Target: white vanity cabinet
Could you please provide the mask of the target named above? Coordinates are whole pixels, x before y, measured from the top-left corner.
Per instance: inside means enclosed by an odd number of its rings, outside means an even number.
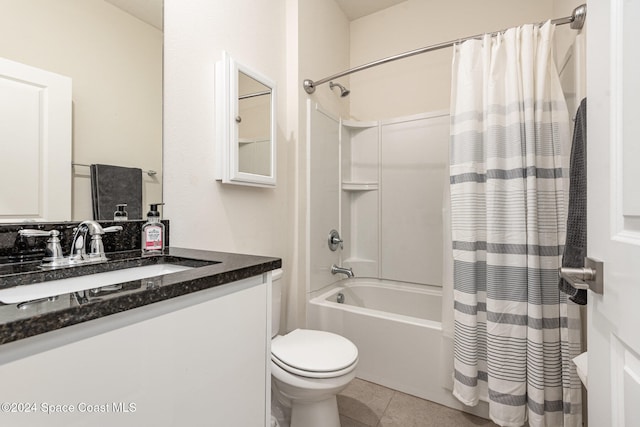
[[[270,402],[270,373],[268,368],[271,320],[271,272],[262,275],[186,295],[0,346],[0,425],[23,426],[210,426],[240,427],[268,425]]]

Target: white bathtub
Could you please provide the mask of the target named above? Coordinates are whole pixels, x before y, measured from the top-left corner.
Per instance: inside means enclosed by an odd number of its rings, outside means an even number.
[[[451,392],[442,385],[451,383],[447,373],[451,361],[443,360],[443,343],[441,319],[441,309],[442,293],[440,287],[370,279],[355,278],[341,281],[312,295],[308,308],[308,328],[337,333],[348,338],[358,347],[359,361],[356,374],[359,378],[451,407],[460,409],[486,417],[486,408],[466,408],[452,396]],[[337,303],[339,293],[344,295],[344,303]]]

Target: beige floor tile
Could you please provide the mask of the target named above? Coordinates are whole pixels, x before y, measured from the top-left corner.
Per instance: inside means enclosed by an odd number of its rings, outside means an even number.
[[[380,427],[472,427],[474,426],[490,427],[497,426],[490,421],[425,400],[399,392],[396,392],[390,402],[379,424]]]
[[[352,419],[348,417],[341,415],[340,417],[341,427],[369,427],[368,425]]]
[[[356,378],[349,385],[343,392],[338,395],[338,401],[339,413],[366,426],[376,426],[384,413],[395,392],[393,390]]]

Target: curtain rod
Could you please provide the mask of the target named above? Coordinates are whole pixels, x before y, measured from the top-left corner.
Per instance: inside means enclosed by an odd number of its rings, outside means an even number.
[[[482,38],[485,34],[479,34],[472,36],[463,38],[437,44],[417,49],[392,56],[365,64],[350,69],[330,76],[317,81],[305,79],[303,83],[303,87],[308,94],[314,93],[317,86],[338,78],[347,75],[379,65],[401,59],[424,53],[433,51],[449,47],[467,40]],[[586,4],[582,4],[574,9],[571,16],[552,20],[551,23],[557,25],[571,24],[571,28],[578,30],[582,29],[586,18]],[[487,34],[495,35],[503,32],[506,30],[501,30]]]

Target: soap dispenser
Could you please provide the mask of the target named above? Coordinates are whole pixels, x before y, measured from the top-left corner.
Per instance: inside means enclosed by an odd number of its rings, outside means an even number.
[[[114,221],[127,221],[128,219],[128,214],[126,210],[125,209],[127,206],[127,204],[118,204],[116,205],[117,209],[114,213]]]
[[[160,214],[157,207],[165,203],[157,203],[155,204],[150,204],[150,210],[147,214],[147,222],[142,227],[142,250],[143,254],[162,254],[164,248],[165,228],[160,219]]]

